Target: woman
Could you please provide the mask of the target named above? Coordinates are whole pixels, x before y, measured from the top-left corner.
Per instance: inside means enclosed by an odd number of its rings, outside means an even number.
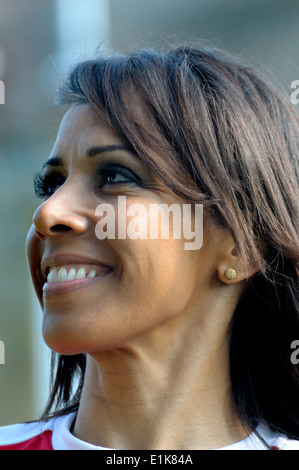
[[[53,352],[53,387],[47,408],[40,422],[11,426],[1,429],[2,448],[69,449],[299,449],[298,366],[292,360],[292,343],[299,338],[298,304],[298,267],[299,255],[298,178],[299,122],[297,113],[288,100],[251,69],[217,52],[185,47],[165,52],[144,50],[127,57],[117,54],[80,64],[74,68],[60,94],[61,103],[71,104],[62,122],[50,157],[35,180],[35,191],[44,200],[36,211],[27,241],[27,254],[34,286],[43,310],[43,337]],[[202,243],[198,249],[186,249],[186,232],[175,237],[175,226],[170,224],[169,237],[163,237],[164,223],[161,218],[157,236],[134,237],[126,228],[134,222],[135,232],[150,225],[150,207],[161,204],[182,209],[188,205],[191,225],[196,226],[196,208],[203,207]]]

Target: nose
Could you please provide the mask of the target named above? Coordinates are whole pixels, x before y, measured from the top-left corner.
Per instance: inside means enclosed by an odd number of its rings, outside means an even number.
[[[41,204],[36,210],[33,216],[33,221],[35,233],[38,238],[43,239],[47,237],[56,237],[67,232],[72,232],[77,235],[87,232],[89,225],[89,220],[86,211],[82,206],[82,199],[79,204],[78,197],[78,193],[74,192],[70,195],[70,191],[63,191],[62,187],[48,199]]]

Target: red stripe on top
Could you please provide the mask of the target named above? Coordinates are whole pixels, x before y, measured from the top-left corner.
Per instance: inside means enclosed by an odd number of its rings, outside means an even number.
[[[0,446],[0,450],[54,450],[52,444],[52,431],[47,430],[40,434],[22,442],[14,444],[8,445]]]

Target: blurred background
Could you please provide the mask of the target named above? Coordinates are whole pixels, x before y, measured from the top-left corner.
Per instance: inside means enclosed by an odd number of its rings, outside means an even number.
[[[49,353],[41,338],[41,310],[35,299],[28,273],[24,246],[33,213],[38,204],[33,194],[32,179],[49,155],[63,111],[52,104],[53,95],[71,65],[79,60],[92,57],[98,51],[128,52],[140,47],[176,45],[183,41],[198,41],[238,54],[268,75],[291,95],[290,82],[299,79],[299,0],[4,0],[0,0],[0,78],[5,86],[5,104],[0,104],[0,296],[0,339],[5,345],[5,364],[0,364],[0,425],[38,418],[45,403],[48,391]]]

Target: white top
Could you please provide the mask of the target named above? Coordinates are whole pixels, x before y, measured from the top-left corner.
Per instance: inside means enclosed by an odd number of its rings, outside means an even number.
[[[47,422],[24,423],[0,427],[0,451],[2,446],[13,446],[13,448],[18,449],[26,442],[36,442],[39,438],[43,440],[43,436],[47,435],[47,442],[42,449],[47,450],[118,450],[93,445],[77,438],[70,431],[71,427],[76,415],[76,411],[66,415],[51,419]],[[299,450],[299,441],[287,438],[285,435],[273,432],[265,424],[260,424],[257,429],[262,438],[272,447],[278,450]],[[245,439],[230,445],[216,449],[214,450],[267,450],[267,448],[254,432]]]

